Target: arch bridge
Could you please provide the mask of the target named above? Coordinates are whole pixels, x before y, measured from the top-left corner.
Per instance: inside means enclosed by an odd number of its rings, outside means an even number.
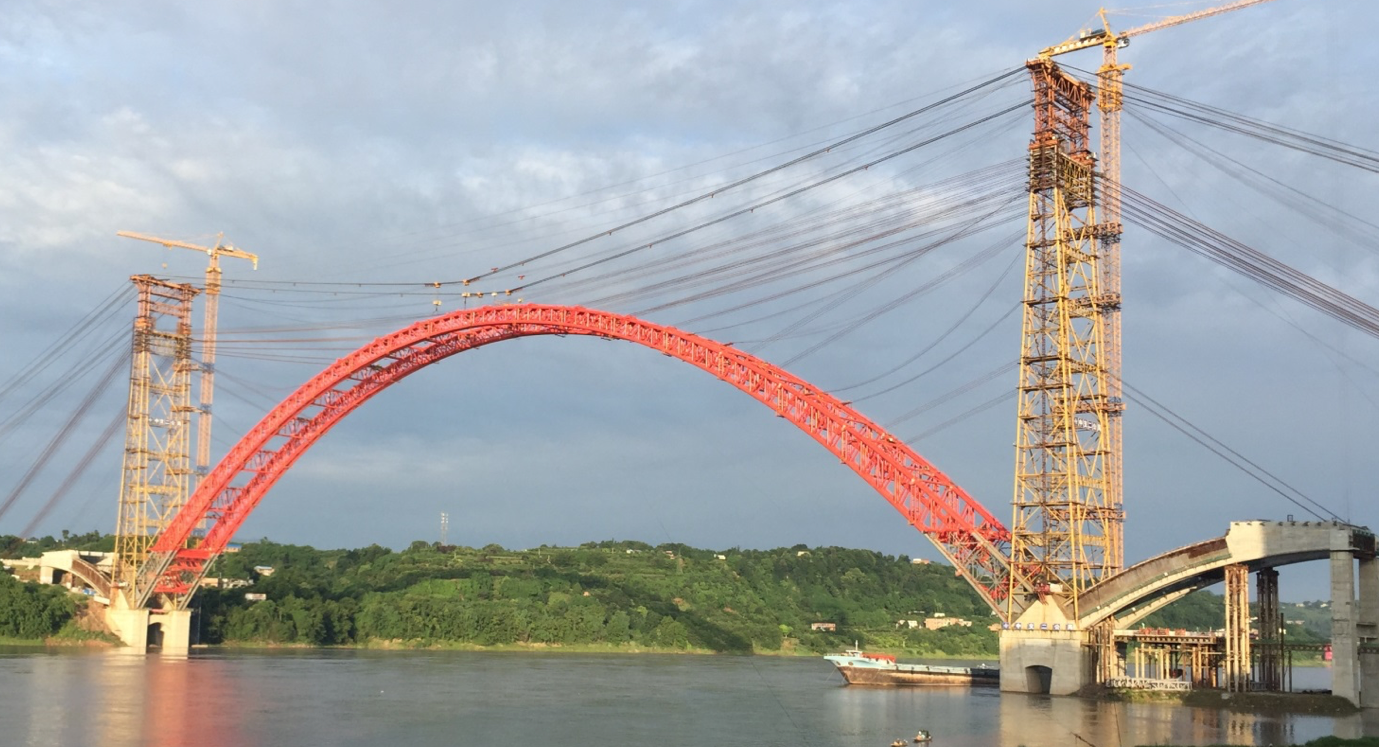
[[[931,540],[993,610],[1002,611],[1010,593],[1009,532],[1001,522],[932,464],[846,403],[771,364],[730,346],[634,317],[578,307],[522,304],[475,308],[429,318],[379,338],[340,359],[292,393],[255,425],[200,483],[193,495],[156,539],[128,586],[130,607],[184,610],[212,560],[221,553],[244,520],[280,477],[326,432],[373,396],[420,369],[467,350],[519,337],[580,335],[633,342],[695,366],[738,388],[803,430],[867,482],[911,524]],[[204,536],[193,538],[196,529],[204,527]]]
[[[166,641],[181,641],[189,627],[187,606],[210,565],[270,489],[312,445],[349,414],[384,389],[431,364],[484,345],[528,336],[587,336],[636,343],[693,365],[732,385],[800,428],[866,481],[913,526],[928,538],[1006,624],[1002,641],[1003,690],[1028,690],[1021,670],[1046,671],[1049,692],[1068,693],[1102,677],[1089,674],[1090,663],[1107,651],[1091,632],[1116,622],[1127,625],[1196,589],[1221,581],[1229,568],[1265,569],[1306,560],[1333,559],[1333,595],[1343,594],[1336,570],[1361,556],[1361,617],[1357,624],[1354,602],[1338,602],[1337,632],[1343,638],[1372,637],[1379,618],[1379,566],[1374,565],[1374,536],[1363,528],[1337,524],[1237,522],[1225,536],[1181,548],[1132,566],[1088,589],[1070,610],[1044,588],[1023,588],[1035,574],[1012,567],[1009,530],[984,507],[928,461],[846,403],[765,361],[730,346],[631,316],[571,306],[520,304],[467,309],[423,320],[378,338],[335,362],[284,399],[229,450],[142,557],[119,582],[108,620],[126,640],[142,646],[150,629],[158,629]],[[1360,703],[1358,673],[1353,701]],[[1379,694],[1379,678],[1368,691]]]

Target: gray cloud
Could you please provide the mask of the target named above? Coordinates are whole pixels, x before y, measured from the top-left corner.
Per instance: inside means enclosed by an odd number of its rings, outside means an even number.
[[[0,248],[5,380],[134,271],[199,277],[202,258],[112,238],[118,227],[192,239],[218,231],[264,258],[258,273],[226,265],[232,280],[427,280],[459,278],[606,228],[627,217],[868,123],[974,82],[1064,38],[1096,8],[993,1],[969,7],[880,1],[859,3],[465,3],[112,4],[13,2],[0,41]],[[434,532],[438,511],[451,511],[453,537],[518,546],[619,537],[715,546],[832,543],[935,556],[892,510],[815,445],[725,385],[650,352],[596,341],[540,339],[467,353],[384,394],[326,438],[270,496],[244,533],[324,545],[397,544]],[[1375,343],[1131,227],[1126,236],[1126,378],[1348,517],[1371,525],[1379,521],[1364,489],[1367,446],[1374,443]],[[1375,10],[1358,2],[1274,3],[1138,39],[1126,52],[1131,82],[1372,149],[1374,52],[1352,30],[1374,22]],[[318,367],[372,336],[434,311],[426,294],[380,298],[228,289],[222,314],[228,339],[256,339],[250,328],[344,324],[352,328],[275,333],[295,340],[268,349],[306,362],[254,360],[247,343],[227,342],[221,368],[228,382],[217,405],[219,451]],[[1159,200],[1366,299],[1376,299],[1374,255],[1284,211],[1127,118],[1126,180]],[[1227,520],[1302,513],[1133,408],[1126,418],[1131,560],[1223,530]],[[853,383],[905,358],[952,322],[1008,261],[1001,258],[800,361],[792,370],[827,387]],[[1006,404],[925,440],[918,448],[1003,518],[1009,503],[1013,406]],[[672,253],[846,201],[854,202],[1023,154],[1024,122],[913,174],[884,170],[666,249]],[[1373,202],[1375,181],[1256,143],[1193,130],[1206,143],[1361,216]],[[1018,321],[1011,320],[948,367],[862,407],[882,423],[1017,355]],[[975,245],[936,252],[819,319],[818,328],[858,315],[951,266]],[[112,527],[118,454],[98,466],[51,527]],[[1010,376],[904,426],[917,434],[1014,384]],[[1019,296],[1014,277],[961,333],[974,336]],[[616,277],[599,289],[532,295],[533,300],[583,302],[639,283]],[[787,360],[827,332],[760,347],[768,360]],[[787,316],[723,333],[726,339],[759,339],[787,326]],[[591,245],[581,258],[656,234],[647,230]],[[1336,357],[1260,304],[1370,367]],[[61,415],[54,411],[23,442],[38,444]],[[14,475],[30,452],[16,448],[0,461]],[[1094,53],[1068,63],[1093,69]],[[677,308],[659,322],[694,316]]]

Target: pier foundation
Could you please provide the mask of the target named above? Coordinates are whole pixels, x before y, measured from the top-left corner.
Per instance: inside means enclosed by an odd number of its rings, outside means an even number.
[[[146,609],[130,609],[121,604],[113,604],[105,613],[106,626],[131,650],[142,653],[147,651],[149,646],[148,640],[150,611]]]
[[[1074,694],[1085,685],[1095,681],[1095,649],[1087,644],[1085,633],[1069,620],[1057,604],[1050,600],[1034,604],[1016,621],[1000,633],[1000,690],[1007,692],[1065,695]]]
[[[128,607],[122,595],[117,595],[105,612],[106,627],[113,633],[133,652],[144,653],[155,650],[164,655],[184,656],[188,654],[192,640],[192,612],[187,610],[161,611]]]

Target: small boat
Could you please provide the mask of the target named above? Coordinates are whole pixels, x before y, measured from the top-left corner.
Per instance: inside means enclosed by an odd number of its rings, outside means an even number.
[[[891,747],[906,747],[907,743],[902,739],[898,739],[891,742]]]
[[[926,730],[920,729],[912,741],[916,743],[927,743],[933,740],[930,733]]]

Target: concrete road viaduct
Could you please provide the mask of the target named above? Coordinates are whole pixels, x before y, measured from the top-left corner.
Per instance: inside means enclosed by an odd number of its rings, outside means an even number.
[[[1333,648],[1333,693],[1364,707],[1379,707],[1379,612],[1379,565],[1375,558],[1375,536],[1369,529],[1336,522],[1232,521],[1225,536],[1182,547],[1139,563],[1105,580],[1081,596],[1078,610],[1065,610],[1052,599],[1034,605],[1002,632],[1002,690],[1022,692],[1045,689],[1052,694],[1071,694],[1094,680],[1096,649],[1088,644],[1090,630],[1111,620],[1117,628],[1131,627],[1145,616],[1195,590],[1224,581],[1229,569],[1256,573],[1299,562],[1329,560]],[[1307,592],[1321,598],[1321,589]]]

